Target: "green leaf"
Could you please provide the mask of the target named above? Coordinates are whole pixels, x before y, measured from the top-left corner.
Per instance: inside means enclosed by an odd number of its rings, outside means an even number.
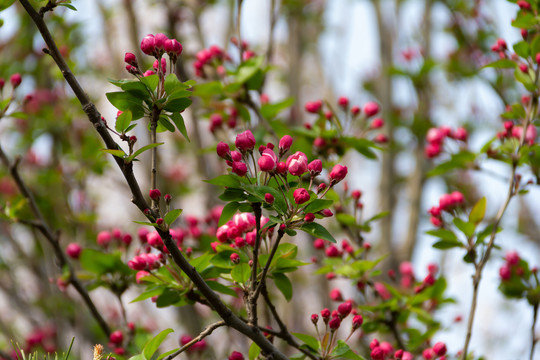
[[[192,101],[191,99],[184,97],[180,97],[182,98],[177,98],[170,100],[165,104],[164,109],[164,110],[169,111],[174,113],[178,112],[178,113],[183,111],[188,107],[191,105]]]
[[[474,205],[469,215],[469,222],[474,224],[476,225],[480,223],[483,219],[485,215],[487,200],[486,202],[486,197],[483,197]]]
[[[165,143],[151,143],[153,144],[149,144],[137,150],[130,156],[127,159],[128,162],[133,160],[134,159],[139,155],[148,150],[164,144]]]
[[[304,223],[300,229],[313,236],[317,238],[321,238],[325,240],[329,241],[333,243],[337,243],[337,242],[331,234],[321,225],[313,222],[311,223]]]
[[[528,29],[533,27],[537,25],[538,21],[536,17],[531,13],[527,12],[519,12],[517,17],[512,22],[512,26],[517,28],[524,29]]]
[[[355,227],[356,225],[356,221],[355,217],[351,214],[342,213],[338,213],[337,215],[336,213],[336,218],[339,223],[349,226],[351,226]]]
[[[150,94],[151,92],[144,83],[143,83],[138,80],[134,81],[129,81],[121,84],[120,87],[125,91],[129,93],[129,94],[142,100],[145,100],[150,98]]]
[[[347,344],[342,340],[338,340],[338,342],[331,354],[333,357],[341,359],[362,360],[364,360],[364,358],[360,356],[353,352]]]
[[[131,110],[132,114],[132,120],[140,119],[144,114],[144,110],[142,106],[142,100],[135,97],[131,94],[127,92],[112,92],[105,94],[113,106],[122,111]]]
[[[165,339],[167,335],[173,332],[173,329],[168,328],[170,329],[167,329],[162,331],[157,335],[149,341],[146,344],[143,349],[143,353],[144,357],[148,360],[150,360],[161,344]]]
[[[121,259],[120,253],[106,253],[96,250],[87,248],[82,250],[80,257],[80,262],[83,269],[98,275],[102,275],[108,273],[122,272],[128,274],[133,273]]]
[[[452,154],[450,160],[439,164],[434,168],[426,174],[431,177],[441,175],[455,169],[465,169],[469,168],[471,164],[473,164],[476,158],[476,154],[466,151],[462,151],[456,154]]]
[[[0,2],[0,11],[2,11],[10,7],[15,1],[16,0],[4,0]]]
[[[206,282],[209,287],[213,290],[221,293],[235,297],[237,297],[238,296],[234,290],[216,281],[212,281],[208,280]]]
[[[431,230],[426,232],[426,234],[434,236],[439,238],[445,240],[452,242],[456,242],[457,241],[457,237],[454,232],[451,231],[446,229],[434,229],[436,230]]]
[[[366,157],[366,158],[374,160],[378,158],[371,148],[376,148],[375,144],[371,141],[367,139],[362,138],[350,137],[342,137],[341,140],[347,145],[354,148],[358,152]]]
[[[293,295],[293,289],[292,284],[290,280],[287,276],[282,273],[274,273],[273,272],[272,277],[276,286],[284,296],[288,302],[289,301],[291,300]]]
[[[152,74],[154,75],[146,76],[141,78],[141,82],[145,84],[150,90],[150,91],[154,92],[156,89],[159,82],[159,79],[158,74]]]
[[[240,177],[237,177],[239,176],[232,174],[228,174],[230,175],[221,175],[215,178],[208,180],[202,180],[205,182],[213,185],[229,187],[230,188],[239,188],[241,184]]]
[[[237,211],[240,205],[238,202],[231,202],[227,204],[226,204],[223,209],[221,215],[219,219],[218,226],[221,226],[227,223],[234,215]]]
[[[235,266],[234,266],[231,272],[231,276],[233,280],[240,284],[242,284],[246,283],[249,279],[251,275],[251,271],[250,266],[246,263],[241,263]]]
[[[181,209],[176,209],[169,211],[164,217],[164,222],[168,225],[170,225],[179,217],[183,210]]]
[[[536,86],[532,79],[530,75],[530,68],[527,73],[523,73],[518,67],[514,71],[514,76],[516,80],[523,84],[523,85],[527,90],[532,92],[536,90]]]
[[[184,120],[181,114],[174,112],[170,117],[171,121],[172,120],[176,127],[188,142],[190,142],[190,141],[185,124]]]
[[[333,204],[333,200],[321,199],[316,199],[307,205],[305,209],[304,208],[304,213],[315,213],[324,209],[328,208]]]
[[[132,120],[132,112],[128,110],[125,110],[121,115],[117,117],[115,127],[116,131],[120,133],[124,133],[125,131],[129,126]]]
[[[281,192],[272,187],[268,186],[260,186],[247,184],[242,187],[246,192],[256,197],[263,203],[265,203],[265,194],[269,193],[274,196],[274,202],[271,206],[280,214],[284,214],[288,211],[288,206]]]
[[[303,342],[305,344],[314,351],[316,352],[320,349],[320,344],[318,340],[314,337],[306,334],[300,333],[290,333],[293,335]]]
[[[189,87],[185,85],[181,82],[179,80],[176,75],[177,74],[170,74],[165,77],[164,87],[165,91],[165,92],[169,95],[178,90],[184,90],[188,88]]]
[[[258,345],[254,342],[251,343],[248,353],[249,360],[256,360],[259,355],[261,351],[261,350]]]
[[[175,133],[175,126],[172,124],[167,115],[162,114],[162,115],[159,116],[158,121],[158,131],[164,131],[164,129],[169,130],[167,131]],[[159,127],[160,125],[163,129],[160,130]]]
[[[180,349],[178,348],[171,350],[159,355],[156,360],[160,360],[174,353]]]
[[[163,287],[161,286],[157,286],[159,287],[152,287],[148,289],[131,301],[130,303],[133,303],[145,300],[161,294],[163,291]]]
[[[456,240],[455,241],[447,240],[440,240],[433,244],[433,246],[434,248],[444,250],[456,247],[463,247],[463,245],[460,241]]]
[[[476,226],[474,223],[468,222],[456,217],[453,221],[454,225],[461,231],[462,231],[467,238],[468,238],[472,237],[475,231]]]
[[[245,200],[247,196],[244,191],[245,190],[234,188],[226,188],[223,193],[219,197],[219,199],[226,202],[235,201],[241,201]]]
[[[65,3],[62,3],[58,4],[58,6],[62,6],[70,9],[74,11],[78,11],[77,10],[73,5]]]
[[[293,105],[295,101],[294,98],[290,97],[280,102],[271,104],[263,104],[261,107],[261,114],[263,118],[268,119],[272,119],[277,116],[280,112],[288,108]]]
[[[259,56],[250,59],[242,63],[238,69],[236,77],[236,83],[241,84],[245,83],[247,81],[256,74],[260,67],[263,61],[263,56]]]
[[[118,157],[123,159],[126,155],[124,151],[119,149],[102,149],[102,151],[113,155],[114,156]]]
[[[516,54],[517,54],[523,58],[528,58],[530,54],[530,49],[529,44],[525,41],[521,41],[516,43],[513,45],[513,48]]]

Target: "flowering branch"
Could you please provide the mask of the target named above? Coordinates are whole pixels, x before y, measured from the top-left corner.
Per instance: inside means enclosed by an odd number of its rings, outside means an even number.
[[[80,295],[93,316],[105,334],[109,336],[111,332],[109,326],[103,318],[90,297],[85,287],[78,280],[72,267],[61,248],[59,242],[59,232],[51,229],[47,223],[35,200],[33,195],[28,188],[18,172],[19,158],[13,164],[8,158],[0,145],[0,159],[4,166],[8,169],[20,192],[26,199],[34,215],[39,220],[31,225],[35,227],[40,231],[52,246],[59,263],[60,268],[67,267],[69,274],[69,281]]]

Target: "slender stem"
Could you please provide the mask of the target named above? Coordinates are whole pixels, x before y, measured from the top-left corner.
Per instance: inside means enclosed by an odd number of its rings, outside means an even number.
[[[261,226],[260,219],[262,214],[261,205],[260,203],[256,203],[252,205],[253,207],[256,223],[256,238],[255,245],[253,251],[253,263],[251,277],[251,284],[247,304],[248,319],[248,323],[253,326],[257,326],[257,300],[254,296],[257,291],[258,256],[261,240]]]
[[[158,107],[154,104],[152,111],[152,117],[150,120],[150,140],[151,144],[157,143],[157,123],[160,115],[160,111]],[[151,148],[151,189],[156,189],[157,183],[157,147]],[[152,210],[157,211],[159,208],[159,199],[153,200],[152,198],[151,202]],[[161,65],[158,66],[161,68]]]
[[[12,164],[0,145],[0,160],[9,171],[19,190],[26,199],[34,215],[38,220],[34,225],[44,236],[53,248],[58,261],[58,265],[62,268],[67,267],[69,274],[69,281],[80,295],[93,316],[105,334],[109,336],[111,332],[108,325],[97,309],[84,286],[80,282],[76,276],[72,266],[65,255],[59,243],[59,232],[51,229],[45,219],[37,204],[33,195],[20,175],[18,171],[18,164],[20,159],[18,159]]]
[[[237,0],[237,6],[236,27],[236,33],[238,44],[239,54],[240,56],[239,61],[241,64],[243,57],[243,46],[241,36],[241,20],[242,6],[243,0]]]
[[[278,235],[270,254],[268,259],[262,272],[261,278],[259,280],[257,287],[255,291],[252,295],[253,299],[253,301],[257,301],[259,295],[262,289],[265,285],[265,282],[267,274],[273,258],[274,257],[280,242],[284,234],[284,230],[280,229],[278,231]]]
[[[212,334],[213,331],[218,328],[226,325],[227,324],[223,321],[218,321],[218,322],[208,325],[199,335],[189,342],[183,346],[178,350],[165,358],[165,360],[171,360],[182,353],[190,348],[191,346],[200,341],[206,337]]]
[[[535,329],[537,320],[538,310],[539,305],[537,303],[533,308],[533,322],[531,328],[531,350],[529,360],[533,360],[534,356],[534,352],[537,341],[537,339],[535,333]]]

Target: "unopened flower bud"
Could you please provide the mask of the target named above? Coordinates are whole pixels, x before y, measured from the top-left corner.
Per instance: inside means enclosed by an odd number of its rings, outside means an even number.
[[[14,89],[18,87],[21,83],[22,82],[22,78],[20,74],[18,73],[14,73],[10,78],[10,82],[12,86]]]
[[[309,222],[313,222],[315,218],[315,215],[312,213],[307,213],[306,215],[305,213],[304,221]]]
[[[275,200],[273,195],[269,193],[266,193],[265,196],[265,201],[269,204],[273,204],[274,200]]]
[[[161,196],[161,192],[157,189],[151,189],[149,192],[149,197],[153,200],[159,200]]]

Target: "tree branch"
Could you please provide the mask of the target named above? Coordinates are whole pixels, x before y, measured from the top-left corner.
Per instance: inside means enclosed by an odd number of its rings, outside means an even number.
[[[207,326],[199,335],[189,342],[183,346],[178,350],[172,354],[166,357],[165,360],[171,360],[182,353],[183,352],[189,349],[192,345],[210,335],[211,335],[214,330],[218,328],[226,325],[224,321],[220,321],[215,323],[214,323]]]

